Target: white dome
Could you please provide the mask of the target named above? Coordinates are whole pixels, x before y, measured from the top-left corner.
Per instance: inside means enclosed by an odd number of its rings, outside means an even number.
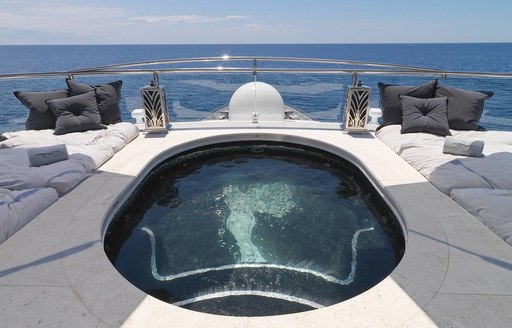
[[[235,91],[230,100],[229,105],[229,119],[232,121],[245,121],[252,122],[256,112],[257,121],[283,121],[285,107],[283,99],[277,90],[272,86],[266,83],[260,82],[251,82],[243,85]]]

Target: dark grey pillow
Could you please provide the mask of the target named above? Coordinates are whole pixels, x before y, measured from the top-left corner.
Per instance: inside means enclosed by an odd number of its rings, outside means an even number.
[[[25,106],[30,110],[25,125],[26,130],[32,130],[55,129],[56,117],[45,102],[48,100],[59,99],[68,97],[68,90],[54,90],[56,91],[32,92],[17,91],[13,93],[21,102]]]
[[[76,82],[68,78],[66,82],[70,91],[70,96],[80,95],[94,90],[96,93],[96,98],[101,117],[102,124],[113,124],[121,122],[121,111],[120,107],[122,82],[121,80],[114,82],[93,86],[83,83]]]
[[[101,124],[101,117],[97,105],[95,93],[93,91],[88,93],[63,99],[49,100],[47,103],[52,112],[57,116],[56,125],[54,133],[56,135],[60,135],[72,132],[81,132],[89,130],[105,129],[107,127]]]
[[[401,133],[425,132],[442,136],[451,135],[448,124],[447,105],[447,98],[439,98],[423,99],[406,96],[402,96],[401,98],[403,113],[403,119]]]
[[[437,84],[437,80],[433,80],[420,86],[404,86],[380,83],[378,83],[382,110],[382,123],[380,127],[393,124],[402,124],[402,108],[400,96],[404,95],[419,98],[434,98]]]
[[[484,100],[490,98],[493,94],[493,92],[481,91],[473,91],[438,85],[436,92],[436,97],[448,97],[448,121],[450,129],[461,130],[479,130],[480,128],[478,123],[481,117],[484,107]]]

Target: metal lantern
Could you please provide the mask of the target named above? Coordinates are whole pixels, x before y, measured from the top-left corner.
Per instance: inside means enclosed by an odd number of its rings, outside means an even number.
[[[349,133],[354,132],[366,132],[368,119],[371,93],[371,88],[363,85],[361,81],[359,81],[348,88],[345,106],[344,123],[345,130]]]
[[[165,90],[164,87],[159,86],[159,81],[156,72],[149,86],[144,86],[141,90],[141,95],[143,103],[145,122],[145,131],[152,132],[158,132],[167,131],[167,126],[169,122],[167,103]]]

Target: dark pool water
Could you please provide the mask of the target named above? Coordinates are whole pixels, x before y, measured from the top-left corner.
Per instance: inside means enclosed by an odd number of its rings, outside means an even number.
[[[147,293],[172,304],[198,311],[225,315],[246,316],[261,316],[300,312],[336,304],[361,293],[383,280],[396,266],[404,253],[404,240],[396,217],[362,173],[350,163],[331,154],[296,145],[243,143],[215,145],[170,158],[153,170],[136,189],[113,218],[105,236],[105,251],[119,272],[136,286]]]

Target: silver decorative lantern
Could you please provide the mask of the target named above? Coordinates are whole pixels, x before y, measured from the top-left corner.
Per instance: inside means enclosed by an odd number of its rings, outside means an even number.
[[[159,82],[157,74],[155,73],[149,86],[144,86],[141,90],[141,95],[143,103],[145,121],[145,131],[152,132],[160,132],[167,131],[167,126],[169,122],[167,103],[165,90],[164,87],[159,86]]]
[[[366,132],[368,119],[371,93],[371,88],[363,85],[361,81],[359,81],[348,88],[345,106],[344,123],[345,131],[349,133],[356,132]]]

